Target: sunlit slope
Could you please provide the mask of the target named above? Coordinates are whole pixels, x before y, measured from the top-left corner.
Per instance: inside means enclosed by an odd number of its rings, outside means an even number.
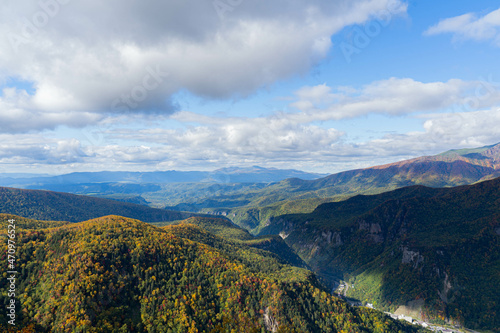
[[[257,237],[253,236],[246,230],[236,225],[226,218],[193,217],[182,221],[159,223],[154,223],[154,225],[161,226],[177,226],[189,224],[192,227],[199,227],[209,232],[191,232],[187,238],[196,241],[200,241],[199,237],[209,235],[213,237],[217,236],[223,238],[225,242],[237,242],[236,246],[241,247],[247,246],[251,248],[259,249],[271,252],[283,259],[287,263],[293,266],[302,267],[308,267],[305,263],[279,236],[269,235]],[[213,247],[214,241],[201,241]],[[168,230],[185,230],[181,228],[171,228]]]
[[[158,226],[170,224],[177,224],[181,223],[188,224],[192,224],[202,228],[213,234],[217,235],[224,238],[229,239],[241,241],[255,239],[247,230],[240,227],[231,222],[229,219],[216,217],[192,217],[185,220],[173,222],[161,223],[154,223]]]
[[[273,258],[277,258],[279,262],[298,267],[308,267],[303,261],[279,236],[269,235],[258,237],[251,236],[247,231],[239,227],[224,219],[216,218],[193,217],[183,221],[178,224],[166,226],[167,230],[185,238],[196,241],[221,249],[220,244],[224,244],[225,252],[231,255],[243,249],[260,254],[267,253],[266,256],[270,256],[271,251]]]
[[[35,322],[37,332],[131,332],[315,332],[415,332],[416,328],[389,319],[381,313],[365,309],[352,308],[316,287],[309,280],[309,273],[293,281],[285,277],[275,278],[277,272],[294,268],[278,263],[271,274],[232,258],[222,250],[178,236],[174,233],[136,220],[115,216],[109,216],[85,222],[72,224],[53,229],[21,232],[17,234],[17,265],[19,272],[17,283],[18,316],[16,320],[18,327]],[[6,260],[6,239],[1,237],[2,261]],[[187,224],[171,228],[185,228],[187,233],[200,232]],[[4,294],[7,282],[5,278],[0,280],[0,288]],[[247,253],[249,257],[259,258],[259,254]],[[5,324],[5,315],[0,320]]]
[[[373,196],[357,196],[342,202],[322,204],[311,214],[285,215],[272,219],[270,224],[262,233],[281,234],[289,245],[316,271],[326,277],[346,280],[353,288],[348,289],[347,295],[374,304],[379,308],[395,310],[411,301],[425,302],[419,310],[420,316],[454,320],[472,328],[496,329],[500,328],[500,288],[500,224],[500,178],[468,186],[438,189],[419,186],[409,187]]]

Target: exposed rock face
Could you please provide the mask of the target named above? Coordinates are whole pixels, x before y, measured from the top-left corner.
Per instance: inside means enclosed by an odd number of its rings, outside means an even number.
[[[407,249],[409,248],[405,247],[403,249],[403,254],[402,263],[405,264],[412,264],[414,268],[417,268],[420,263],[423,263],[424,259],[424,257],[417,251],[412,251]]]
[[[359,230],[369,230],[370,228],[370,224],[363,220],[362,220],[360,221],[359,222]]]
[[[333,247],[338,247],[344,244],[341,238],[341,232],[335,232],[329,231],[327,232],[322,232],[322,237],[325,238],[328,244],[332,244],[333,241]]]
[[[279,234],[279,236],[283,239],[285,239],[290,235],[284,232],[285,231],[281,231]]]
[[[332,237],[332,233],[333,235],[332,231],[324,232],[323,230],[322,234],[323,238],[325,238],[329,245],[331,243]]]
[[[286,239],[294,230],[295,225],[291,222],[285,219],[281,218],[273,221],[270,220],[269,224],[274,224],[277,226],[278,230],[274,231],[283,239]]]
[[[334,242],[335,240],[334,246],[338,247],[339,246],[343,245],[343,242],[342,241],[340,231],[339,233],[335,232],[337,233],[334,233]]]
[[[278,328],[279,328],[279,324],[276,319],[271,316],[270,313],[269,308],[268,306],[265,310],[264,315],[264,323],[266,327],[266,329],[272,332],[277,332]]]
[[[452,286],[449,280],[449,277],[445,271],[444,276],[445,274],[445,278],[443,282],[443,289],[442,291],[438,291],[438,294],[440,298],[443,302],[448,303],[448,298],[447,296],[449,291],[451,290]]]
[[[382,233],[382,229],[379,223],[369,223],[363,220],[359,221],[359,230],[366,230],[369,232],[368,237],[369,238],[376,243],[381,243],[384,241],[384,237]]]
[[[398,308],[395,312],[396,315],[405,315],[411,317],[415,319],[422,320],[422,307],[424,306],[425,302],[422,298],[417,300],[409,301],[406,305],[402,305],[398,307]]]
[[[374,223],[370,225],[370,233],[373,234],[377,234],[382,232],[382,230],[379,224],[378,223]]]

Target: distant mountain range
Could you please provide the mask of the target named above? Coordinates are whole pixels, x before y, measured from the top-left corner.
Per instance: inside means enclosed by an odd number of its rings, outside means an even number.
[[[0,186],[7,186],[23,188],[40,189],[47,189],[46,186],[51,186],[75,184],[108,183],[151,184],[192,183],[266,183],[275,182],[294,177],[311,180],[325,176],[324,174],[310,173],[290,169],[286,170],[253,166],[254,167],[242,168],[233,167],[229,168],[224,168],[209,172],[199,171],[167,171],[145,172],[116,172],[112,171],[92,172],[78,172],[54,176],[44,175],[12,174],[0,174]]]
[[[311,213],[286,215],[272,217],[260,234],[280,234],[291,247],[318,273],[331,281],[343,280],[339,292],[345,295],[373,305],[378,309],[411,313],[413,317],[461,323],[469,328],[486,329],[500,332],[500,198],[500,178],[471,185],[448,188],[432,188],[421,186],[412,186],[376,195],[358,195],[344,201],[322,204]]]

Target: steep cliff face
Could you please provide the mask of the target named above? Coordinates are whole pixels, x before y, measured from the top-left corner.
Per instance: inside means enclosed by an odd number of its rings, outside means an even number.
[[[400,307],[423,302],[419,312],[421,318],[432,318],[439,321],[460,322],[471,328],[500,328],[499,317],[490,315],[499,311],[500,292],[495,286],[500,285],[498,273],[500,266],[500,178],[471,186],[443,189],[434,189],[416,186],[373,196],[358,196],[342,202],[321,205],[311,214],[284,215],[274,219],[264,232],[280,231],[287,243],[315,270],[326,279],[331,281],[342,280],[351,285],[346,295],[373,304],[378,308],[394,311]]]

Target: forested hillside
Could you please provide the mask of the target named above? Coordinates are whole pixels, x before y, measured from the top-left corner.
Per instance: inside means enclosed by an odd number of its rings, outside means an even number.
[[[285,265],[268,253],[244,249],[232,251],[233,244],[224,244],[224,240],[189,224],[159,228],[136,220],[115,216],[101,218],[45,230],[18,231],[16,236],[17,250],[17,266],[20,272],[17,278],[17,328],[33,324],[37,332],[303,332],[417,332],[417,327],[393,320],[379,312],[363,308],[353,308],[318,287],[312,274],[305,270]],[[7,239],[1,237],[2,260],[6,261]],[[198,237],[199,241],[215,242],[214,247],[187,239],[191,236]],[[4,294],[8,283],[5,278],[0,280],[0,288]],[[6,325],[5,316],[1,316],[1,324]]]
[[[40,220],[49,220],[77,222],[112,214],[118,214],[122,216],[133,218],[140,219],[146,222],[153,222],[179,220],[187,218],[196,214],[156,209],[141,205],[91,197],[75,195],[66,193],[36,190],[25,190],[0,187],[0,213],[12,214],[28,218]]]
[[[304,261],[278,236],[272,235],[268,235],[257,237],[252,236],[245,230],[237,226],[225,219],[217,218],[193,217],[180,222],[174,222],[165,228],[172,230],[184,230],[179,226],[187,224],[201,228],[209,232],[192,232],[183,234],[183,237],[215,247],[216,242],[213,236],[219,236],[227,244],[228,242],[233,243],[233,250],[227,250],[226,253],[231,253],[238,250],[235,248],[253,248],[251,251],[255,249],[265,250],[258,253],[268,253],[266,251],[276,254],[280,261],[297,267],[307,267]],[[209,238],[199,238],[210,236],[210,241],[206,240]],[[155,225],[161,225],[165,223],[155,223]],[[178,227],[180,228],[169,228],[171,227]]]
[[[280,234],[285,240],[313,269],[332,281],[345,280],[342,292],[361,301],[373,303],[377,308],[394,311],[405,306],[416,308],[415,313],[420,317],[433,319],[439,322],[448,321],[464,324],[468,328],[488,329],[498,332],[500,328],[500,288],[500,224],[500,178],[468,186],[438,189],[419,186],[409,187],[373,196],[357,196],[345,201],[320,205],[315,211],[309,214],[284,215],[273,219],[263,233]]]
[[[23,229],[37,230],[40,229],[54,228],[69,224],[71,222],[59,221],[46,221],[24,218],[16,215],[0,213],[0,233],[5,233],[8,229],[8,220],[12,219],[16,219],[16,227]]]

